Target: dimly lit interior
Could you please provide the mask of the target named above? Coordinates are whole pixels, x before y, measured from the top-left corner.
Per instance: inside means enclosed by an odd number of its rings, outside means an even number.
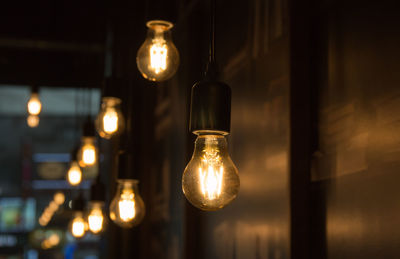
[[[218,0],[142,0],[43,1],[10,1],[2,4],[0,19],[0,206],[0,259],[131,259],[400,259],[398,222],[400,218],[400,189],[397,185],[400,181],[400,17],[396,1],[328,0],[324,1],[264,0],[232,1]]]

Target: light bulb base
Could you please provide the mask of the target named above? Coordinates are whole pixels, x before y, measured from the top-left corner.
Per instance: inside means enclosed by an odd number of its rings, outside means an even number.
[[[101,182],[97,181],[93,184],[92,184],[90,192],[90,197],[91,201],[99,201],[104,202],[105,200],[105,186]]]
[[[79,196],[73,200],[72,199],[71,206],[71,210],[74,211],[83,211],[85,207],[85,202],[83,197],[82,194],[79,194]]]
[[[120,179],[128,179],[132,180],[136,178],[134,176],[133,173],[133,164],[134,158],[132,153],[124,151],[121,151],[118,157],[118,174],[117,178]]]
[[[83,126],[83,137],[95,137],[96,130],[95,129],[94,123],[91,121],[90,117],[88,117],[85,122]]]
[[[189,129],[192,133],[198,135],[211,133],[215,133],[224,135],[228,135],[230,131],[231,109],[231,88],[226,84],[212,80],[204,80],[199,82],[198,82],[192,87],[191,98],[190,120]]]
[[[119,99],[121,100],[123,96],[123,89],[128,86],[127,85],[127,81],[121,78],[109,77],[104,80],[103,84],[102,94],[102,98],[110,97],[114,97]]]

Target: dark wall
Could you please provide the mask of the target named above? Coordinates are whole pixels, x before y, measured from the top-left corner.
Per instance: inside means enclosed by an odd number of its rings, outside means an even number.
[[[345,259],[350,258],[400,258],[399,246],[400,232],[398,226],[400,207],[398,200],[400,193],[398,186],[400,159],[400,94],[399,90],[400,78],[399,71],[400,47],[399,19],[395,1],[354,1],[326,1],[315,5],[314,27],[317,44],[314,50],[315,60],[313,69],[316,88],[319,97],[317,122],[320,137],[316,136],[319,146],[314,161],[315,170],[312,176],[314,196],[316,218],[324,222],[320,232],[314,240],[314,244],[321,244],[316,250],[322,249],[315,258]]]

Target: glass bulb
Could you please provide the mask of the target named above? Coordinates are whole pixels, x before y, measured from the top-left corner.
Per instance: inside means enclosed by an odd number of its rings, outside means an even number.
[[[41,111],[42,105],[40,101],[38,93],[32,93],[30,98],[27,104],[27,109],[29,114],[32,115],[39,115]]]
[[[177,71],[179,64],[179,55],[178,51],[173,43],[170,29],[173,27],[173,24],[166,21],[156,20],[147,22],[148,31],[146,39],[138,51],[137,56],[137,66],[143,77],[151,81],[163,81],[172,77]]]
[[[82,172],[77,161],[71,161],[69,171],[68,169],[67,176],[67,181],[68,181],[70,185],[75,186],[81,183],[82,179]]]
[[[35,115],[28,115],[27,119],[27,123],[29,127],[34,128],[38,126],[39,124],[39,120],[40,122],[39,116]]]
[[[74,214],[74,216],[69,225],[69,230],[73,237],[77,238],[81,238],[85,235],[87,228],[87,224],[85,220],[84,221],[83,213],[80,211],[76,211]]]
[[[227,142],[224,136],[220,135],[201,135],[196,138],[194,153],[190,161],[184,171],[182,179],[182,185],[183,191],[187,199],[196,207],[203,210],[210,211],[221,209],[235,199],[238,193],[240,185],[240,181],[237,169],[231,159],[228,152],[227,146]]]
[[[63,204],[65,200],[65,196],[64,193],[60,192],[58,192],[54,194],[53,198],[55,202],[59,205],[62,205]]]
[[[102,102],[101,109],[97,117],[96,122],[96,127],[97,131],[102,138],[110,139],[112,136],[120,134],[124,130],[125,122],[120,107],[121,101],[119,98],[111,97],[103,97]]]
[[[145,213],[145,206],[143,201],[138,191],[138,186],[137,188],[138,180],[125,179],[123,180],[118,180],[118,185],[115,197],[113,199],[110,205],[110,218],[119,226],[128,228],[137,225],[141,222],[144,217]]]
[[[99,234],[104,228],[104,214],[103,212],[104,202],[98,201],[92,201],[89,203],[88,210],[88,217],[87,221],[88,221],[89,230],[94,234]]]
[[[82,145],[78,153],[79,166],[84,167],[89,167],[94,166],[97,160],[97,149],[95,145],[95,138],[93,137],[83,137],[82,140]]]

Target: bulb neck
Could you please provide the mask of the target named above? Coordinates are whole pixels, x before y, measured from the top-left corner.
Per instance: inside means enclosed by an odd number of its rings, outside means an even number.
[[[134,179],[121,179],[117,180],[117,184],[118,182],[117,192],[118,194],[122,194],[127,191],[132,191],[132,193],[138,193],[138,185],[139,181]]]
[[[221,151],[227,150],[227,143],[226,139],[223,135],[215,134],[213,135],[199,135],[196,140],[195,143],[195,151],[199,151],[204,152],[204,150],[213,149],[217,149]]]
[[[151,30],[158,32],[162,32],[171,30],[173,28],[173,24],[170,22],[163,20],[151,20],[146,23],[146,26]]]
[[[114,107],[119,106],[122,102],[123,101],[119,98],[115,97],[103,97],[102,100],[102,106],[103,108],[110,107]]]

